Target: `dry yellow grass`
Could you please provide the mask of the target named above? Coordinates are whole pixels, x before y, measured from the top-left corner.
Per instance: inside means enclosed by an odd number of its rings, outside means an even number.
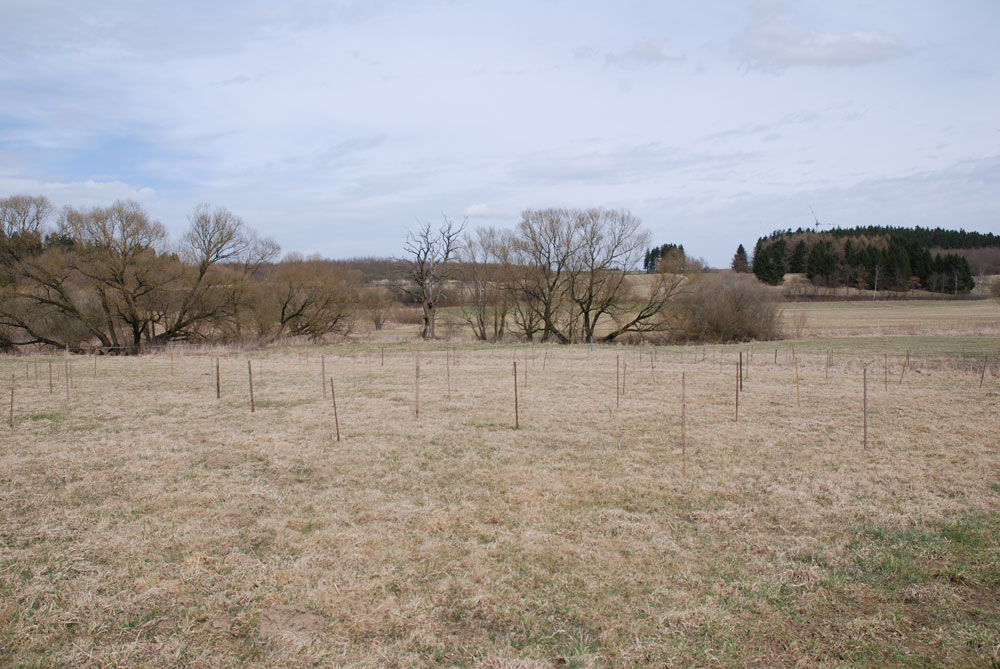
[[[1000,335],[1000,306],[995,300],[931,300],[889,301],[802,302],[784,303],[783,310],[786,331],[791,335],[796,335],[796,317],[804,319],[804,334],[824,336],[888,335],[951,334]]]
[[[998,348],[996,338],[980,337],[955,359],[939,341],[934,356],[914,359],[901,384],[897,347],[886,390],[878,345],[837,354],[827,377],[825,352],[798,350],[802,406],[797,408],[791,344],[756,348],[734,420],[735,348],[657,348],[655,372],[635,347],[459,347],[447,401],[446,347],[390,345],[382,368],[378,346],[344,345],[253,352],[256,412],[250,414],[246,354],[222,355],[223,398],[216,400],[212,353],[179,353],[167,355],[98,359],[73,358],[74,387],[66,400],[59,357],[51,395],[43,357],[36,386],[33,359],[4,358],[0,370],[16,377],[15,427],[6,429],[0,459],[0,663],[17,666],[548,666],[941,664],[984,667],[1000,661],[1000,460],[1000,379],[988,372],[982,390],[973,361]],[[687,377],[687,474],[680,474],[680,374]],[[335,441],[329,392],[324,398],[319,355],[336,384],[342,441]],[[869,364],[869,450],[862,451],[862,365]],[[511,362],[520,368],[521,430],[513,430]],[[615,356],[628,364],[625,395],[615,410]],[[414,419],[414,351],[421,357],[421,417]]]

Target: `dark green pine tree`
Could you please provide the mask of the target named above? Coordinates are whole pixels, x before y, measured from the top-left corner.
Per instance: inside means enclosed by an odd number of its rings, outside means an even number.
[[[731,268],[734,272],[747,273],[751,271],[746,251],[743,245],[740,244],[732,260]]]
[[[783,283],[785,271],[784,260],[784,253],[786,246],[785,240],[780,239],[767,246],[763,246],[763,240],[759,241],[754,255],[753,266],[753,271],[759,280],[770,285],[779,285]]]
[[[791,257],[789,261],[788,271],[791,273],[804,273],[806,270],[807,246],[804,240],[800,240],[795,246]]]

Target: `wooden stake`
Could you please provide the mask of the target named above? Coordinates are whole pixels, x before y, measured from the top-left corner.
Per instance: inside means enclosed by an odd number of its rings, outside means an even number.
[[[739,380],[739,387],[742,392],[743,388],[743,353],[741,350],[739,353],[739,372],[738,376]]]
[[[620,357],[616,354],[616,408],[620,408]]]
[[[251,413],[255,413],[255,408],[253,387],[252,364],[250,360],[248,360],[248,365],[249,387],[250,395]]]
[[[901,384],[909,361],[909,351],[907,351],[906,355],[900,375],[899,384]]]
[[[682,475],[686,475],[686,374],[682,371],[682,405],[681,428],[682,463]]]
[[[979,385],[979,388],[982,388],[986,370],[989,364],[989,356],[987,356],[984,362]]]
[[[867,451],[867,440],[868,432],[867,428],[868,422],[868,412],[867,389],[867,366],[864,367],[863,394],[863,449]]]
[[[739,365],[737,365],[736,368],[735,401],[736,411],[735,415],[736,417],[736,421],[738,424],[739,408],[739,396],[740,392],[739,373],[740,375]]]
[[[547,357],[547,350],[546,348],[543,352],[543,371],[544,371],[546,367]]]
[[[800,400],[799,377],[799,371],[797,357],[795,360],[795,370],[797,401],[797,406],[800,407],[801,405]]]
[[[516,359],[513,363],[514,392],[515,423],[515,429],[519,429],[519,411],[518,400],[517,369]]]
[[[776,347],[774,350],[774,363],[776,366],[777,362],[777,353],[778,351]]]
[[[221,389],[220,366],[220,362],[218,356],[216,359],[216,382],[217,398],[221,398]]]
[[[382,346],[381,349],[381,367],[384,367],[384,346]]]
[[[887,391],[887,379],[888,375],[887,371],[888,367],[887,362],[887,354],[884,354],[884,391],[888,392]]]
[[[336,400],[333,379],[332,375],[329,380],[330,380],[330,388],[332,400],[335,419],[336,441],[340,442],[339,424],[339,420]]]

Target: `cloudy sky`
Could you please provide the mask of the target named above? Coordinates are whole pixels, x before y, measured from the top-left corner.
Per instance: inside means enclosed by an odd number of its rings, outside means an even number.
[[[776,229],[812,225],[811,206],[822,223],[846,226],[875,224],[941,226],[1000,232],[1000,3],[995,0],[854,0],[793,2],[588,0],[331,0],[271,1],[0,0],[0,194],[44,194],[59,205],[106,205],[120,198],[136,199],[178,237],[197,202],[226,206],[285,249],[334,257],[400,254],[407,229],[445,215],[477,225],[513,226],[527,207],[625,207],[641,218],[658,243],[673,241],[716,266],[727,266],[736,246]]]

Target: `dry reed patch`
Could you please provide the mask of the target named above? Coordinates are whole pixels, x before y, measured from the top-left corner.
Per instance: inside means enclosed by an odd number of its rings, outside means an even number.
[[[980,391],[966,371],[948,364],[871,391],[871,449],[860,451],[860,359],[840,354],[828,379],[824,353],[799,351],[802,407],[795,406],[794,370],[788,362],[756,349],[736,424],[733,413],[734,349],[656,349],[655,372],[634,348],[465,348],[451,371],[452,394],[447,400],[445,350],[421,349],[421,416],[413,418],[414,350],[395,346],[369,374],[370,346],[300,350],[254,353],[256,413],[250,415],[245,357],[223,356],[223,397],[215,399],[214,361],[202,356],[175,356],[172,378],[166,357],[102,360],[98,377],[78,377],[69,402],[46,387],[27,388],[3,454],[0,645],[13,663],[266,665],[589,664],[885,664],[920,660],[953,664],[987,664],[995,655],[1000,478],[996,452],[998,389],[995,379]],[[513,428],[511,360],[528,370],[520,431]],[[688,476],[680,475],[680,372],[687,374]],[[319,354],[337,385],[342,441],[334,442],[331,398],[323,396]],[[629,363],[628,385],[615,410],[615,355]]]

